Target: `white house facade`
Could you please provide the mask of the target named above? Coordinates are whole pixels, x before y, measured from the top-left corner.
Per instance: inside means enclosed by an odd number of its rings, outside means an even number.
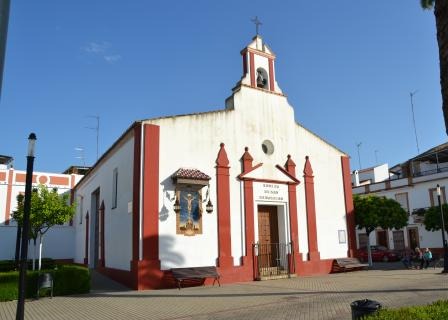
[[[75,262],[85,264],[135,289],[163,288],[174,285],[169,269],[183,267],[217,266],[223,282],[249,281],[285,271],[298,276],[329,273],[334,259],[351,255],[356,247],[349,159],[347,155],[295,122],[294,111],[276,82],[275,55],[258,35],[241,53],[243,57],[243,76],[233,90],[224,110],[135,121],[74,188],[79,210],[74,220],[75,234]]]
[[[427,231],[423,223],[423,217],[418,210],[438,205],[437,190],[437,185],[441,186],[441,204],[446,203],[446,196],[445,189],[448,185],[448,144],[442,144],[388,170],[388,175],[384,175],[384,164],[379,168],[371,168],[352,173],[353,183],[353,194],[370,194],[395,199],[409,214],[408,226],[400,230],[386,230],[378,229],[370,234],[370,243],[381,245],[391,249],[401,250],[407,248],[415,249],[415,247],[430,248],[437,252],[442,249],[442,236],[441,231],[435,232]],[[367,238],[364,230],[357,230],[357,244],[358,248],[366,246]],[[380,172],[380,177],[373,178],[375,172]]]
[[[14,168],[6,163],[0,164],[0,260],[14,260],[16,253],[17,229],[17,224],[12,217],[12,213],[17,209],[17,196],[21,193],[25,193],[25,184],[26,172]],[[75,253],[75,230],[71,223],[54,226],[46,233],[43,248],[43,257],[50,257],[54,259],[72,261]],[[33,187],[40,185],[44,185],[50,189],[57,188],[59,194],[71,192],[77,182],[81,179],[82,175],[73,173],[63,174],[44,172],[33,172]],[[34,250],[32,243],[29,248],[29,252],[28,257],[32,257]]]

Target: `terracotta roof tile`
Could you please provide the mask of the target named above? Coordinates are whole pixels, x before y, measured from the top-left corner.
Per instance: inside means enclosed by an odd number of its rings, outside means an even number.
[[[172,176],[172,178],[194,179],[197,180],[209,180],[212,178],[211,177],[197,169],[187,168],[179,168]]]

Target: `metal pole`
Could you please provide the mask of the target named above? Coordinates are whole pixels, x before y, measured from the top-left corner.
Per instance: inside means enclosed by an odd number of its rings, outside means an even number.
[[[34,158],[34,144],[36,137],[33,132],[29,137],[29,147],[27,159],[26,184],[25,187],[24,210],[23,222],[21,253],[21,258],[19,274],[19,295],[18,299],[16,316],[16,320],[24,320],[24,309],[26,289],[26,281],[27,263],[29,227],[29,219],[31,206],[32,186],[32,182]]]
[[[362,142],[359,142],[357,145],[358,158],[359,166],[359,170],[363,169],[362,168],[361,163],[360,152],[360,148],[362,144]]]
[[[437,194],[439,209],[440,207],[441,221],[442,225],[441,225],[444,254],[444,268],[442,272],[443,273],[448,273],[448,250],[447,243],[445,237],[445,225],[444,220],[443,209],[441,203],[441,192],[439,184],[437,184]]]
[[[1,98],[2,87],[2,83],[4,66],[7,40],[8,26],[10,6],[10,0],[1,0],[0,3],[0,96]]]
[[[18,269],[19,267],[20,249],[20,245],[22,233],[22,227],[19,225],[17,225],[16,241],[15,258],[15,268]]]
[[[417,150],[418,154],[420,153],[419,150],[419,146],[417,134],[415,118],[414,111],[413,97],[417,92],[418,90],[415,91],[410,93],[411,104],[411,108],[413,123],[414,130],[416,143]]]

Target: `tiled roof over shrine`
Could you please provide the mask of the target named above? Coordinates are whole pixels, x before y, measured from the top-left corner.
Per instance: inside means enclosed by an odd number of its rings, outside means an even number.
[[[183,179],[202,180],[209,180],[212,178],[211,177],[197,169],[189,168],[179,168],[172,176],[173,179]]]

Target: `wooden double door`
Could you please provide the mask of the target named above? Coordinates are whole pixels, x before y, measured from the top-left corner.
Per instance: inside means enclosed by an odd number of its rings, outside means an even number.
[[[278,217],[277,206],[271,206],[259,205],[258,208],[258,228],[259,250],[258,254],[259,260],[259,264],[265,268],[274,267],[278,266],[279,256],[279,240]]]

